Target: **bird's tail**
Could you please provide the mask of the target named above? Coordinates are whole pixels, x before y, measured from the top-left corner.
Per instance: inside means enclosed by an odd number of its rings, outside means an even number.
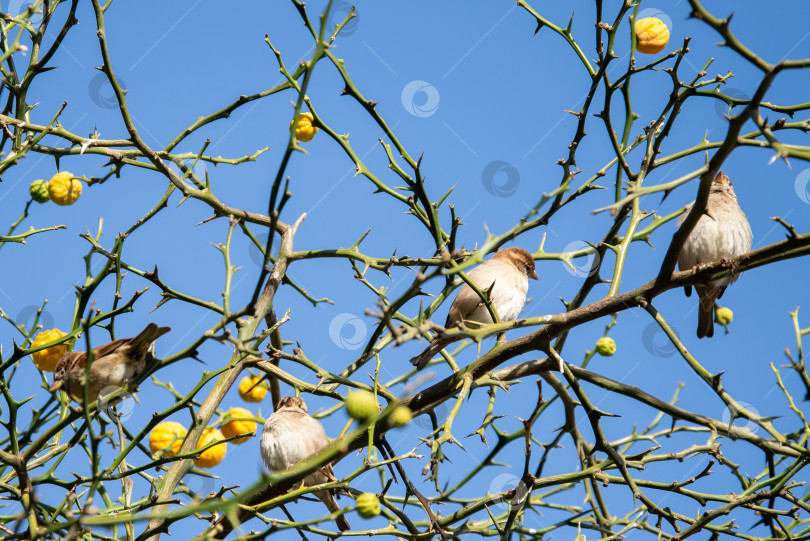
[[[328,489],[313,493],[326,506],[330,513],[334,513],[342,511],[340,507]],[[337,526],[340,531],[346,531],[350,529],[349,523],[344,515],[338,515],[335,520]]]
[[[716,289],[713,288],[708,291],[698,289],[699,299],[700,297],[697,333],[698,338],[708,337],[709,338],[713,337],[714,331],[714,305],[717,293]]]
[[[412,358],[410,362],[415,366],[417,370],[422,370],[433,357],[437,354],[445,347],[456,340],[450,337],[440,337],[433,340],[429,346],[420,354]]]
[[[157,340],[161,336],[172,329],[169,327],[160,327],[154,323],[149,323],[146,328],[131,340],[130,347],[134,350],[135,354],[145,354],[153,342]]]

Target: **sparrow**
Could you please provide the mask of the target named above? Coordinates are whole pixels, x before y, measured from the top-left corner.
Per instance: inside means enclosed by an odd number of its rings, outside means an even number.
[[[747,218],[740,207],[730,179],[720,171],[714,178],[709,194],[706,213],[702,215],[686,240],[679,255],[678,264],[681,271],[687,270],[726,258],[731,258],[747,253],[751,249],[753,235]],[[741,274],[730,274],[722,278],[695,285],[699,300],[699,312],[697,332],[698,338],[712,337],[714,332],[714,321],[713,312],[715,301],[722,297],[726,287],[737,280]],[[678,222],[679,227],[686,218],[689,212],[682,215]],[[688,285],[685,290],[687,296],[691,296],[692,286]]]
[[[532,255],[524,248],[508,247],[497,251],[492,258],[478,266],[468,273],[469,278],[484,292],[492,286],[491,297],[492,303],[501,321],[511,321],[516,319],[524,306],[528,288],[528,278],[538,280]],[[444,328],[459,327],[466,325],[492,324],[493,321],[489,311],[477,293],[466,282],[452,302]],[[421,370],[438,352],[451,343],[464,337],[453,337],[441,336],[434,339],[430,345],[419,355],[410,360],[417,370]]]
[[[93,349],[94,357],[89,372],[89,381],[87,385],[87,396],[92,401],[98,399],[100,392],[107,387],[123,387],[133,380],[150,364],[155,361],[152,351],[152,345],[159,337],[172,330],[168,327],[160,327],[154,323],[151,323],[135,337],[119,339]],[[54,372],[54,381],[50,388],[51,392],[61,389],[65,391],[76,400],[80,402],[84,399],[85,371],[87,360],[87,352],[72,351],[64,354],[57,363]]]
[[[305,402],[300,397],[288,396],[281,399],[276,410],[265,422],[260,442],[261,458],[272,472],[282,472],[316,453],[329,444],[329,440],[321,423],[308,414]],[[304,486],[311,486],[336,481],[331,463],[304,478]],[[320,490],[313,493],[328,509],[332,513],[339,512],[340,508],[329,490]],[[335,519],[340,531],[350,530],[350,526],[345,516],[341,515]]]

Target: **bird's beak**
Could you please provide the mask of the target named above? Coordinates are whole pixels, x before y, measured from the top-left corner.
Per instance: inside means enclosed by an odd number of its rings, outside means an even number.
[[[716,176],[714,180],[714,182],[716,182],[720,184],[726,185],[728,181],[728,176],[724,175],[722,171],[719,171]]]
[[[538,276],[535,270],[532,270],[528,275],[528,277],[535,280],[539,280]]]
[[[63,380],[55,380],[51,386],[50,385],[49,391],[52,392],[56,391],[62,388],[63,384]]]

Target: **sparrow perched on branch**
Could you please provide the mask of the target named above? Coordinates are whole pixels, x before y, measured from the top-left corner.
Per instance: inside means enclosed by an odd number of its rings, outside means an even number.
[[[492,304],[501,321],[511,321],[516,319],[524,306],[528,288],[528,278],[538,279],[535,269],[535,263],[531,254],[525,249],[513,247],[498,250],[494,256],[468,273],[469,278],[483,291],[491,289],[490,293]],[[488,309],[480,297],[470,286],[465,283],[451,305],[444,328],[459,327],[472,324],[491,324],[493,321]],[[420,371],[438,352],[451,343],[464,337],[439,336],[419,355],[410,360]]]
[[[314,454],[330,443],[320,422],[308,414],[305,402],[299,397],[288,396],[281,399],[275,412],[266,420],[261,437],[260,446],[262,458],[272,472],[282,472]],[[304,480],[304,486],[311,486],[336,481],[331,463],[307,476]],[[329,490],[321,490],[313,493],[328,509],[332,513],[339,512],[340,508]],[[345,516],[341,515],[336,518],[336,523],[340,531],[350,530],[350,526]]]
[[[697,266],[714,262],[726,258],[731,258],[747,253],[752,247],[752,232],[747,218],[739,205],[730,179],[720,171],[714,179],[709,194],[706,213],[702,215],[686,240],[679,256],[678,263],[680,271],[692,269]],[[699,314],[697,332],[699,338],[712,337],[714,332],[713,308],[716,300],[722,297],[726,287],[738,279],[740,274],[733,274],[695,286],[699,299]],[[686,218],[688,213],[684,213],[678,221],[679,227]],[[685,286],[686,295],[691,296],[691,286]]]
[[[154,342],[161,336],[171,330],[169,327],[161,327],[151,322],[137,337],[119,339],[94,349],[94,358],[90,367],[87,388],[87,396],[91,402],[98,399],[100,391],[108,387],[124,387],[155,360],[151,350]],[[54,381],[50,388],[51,392],[62,388],[77,401],[82,401],[84,397],[85,371],[87,360],[87,352],[72,351],[64,354],[57,363],[54,372]]]

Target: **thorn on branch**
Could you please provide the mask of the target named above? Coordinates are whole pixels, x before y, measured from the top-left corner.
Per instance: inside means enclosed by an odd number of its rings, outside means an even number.
[[[780,217],[773,217],[770,219],[775,221],[781,225],[788,231],[787,235],[786,235],[788,239],[794,240],[798,238],[798,234],[796,232],[795,227],[791,224],[787,223],[785,220]]]

